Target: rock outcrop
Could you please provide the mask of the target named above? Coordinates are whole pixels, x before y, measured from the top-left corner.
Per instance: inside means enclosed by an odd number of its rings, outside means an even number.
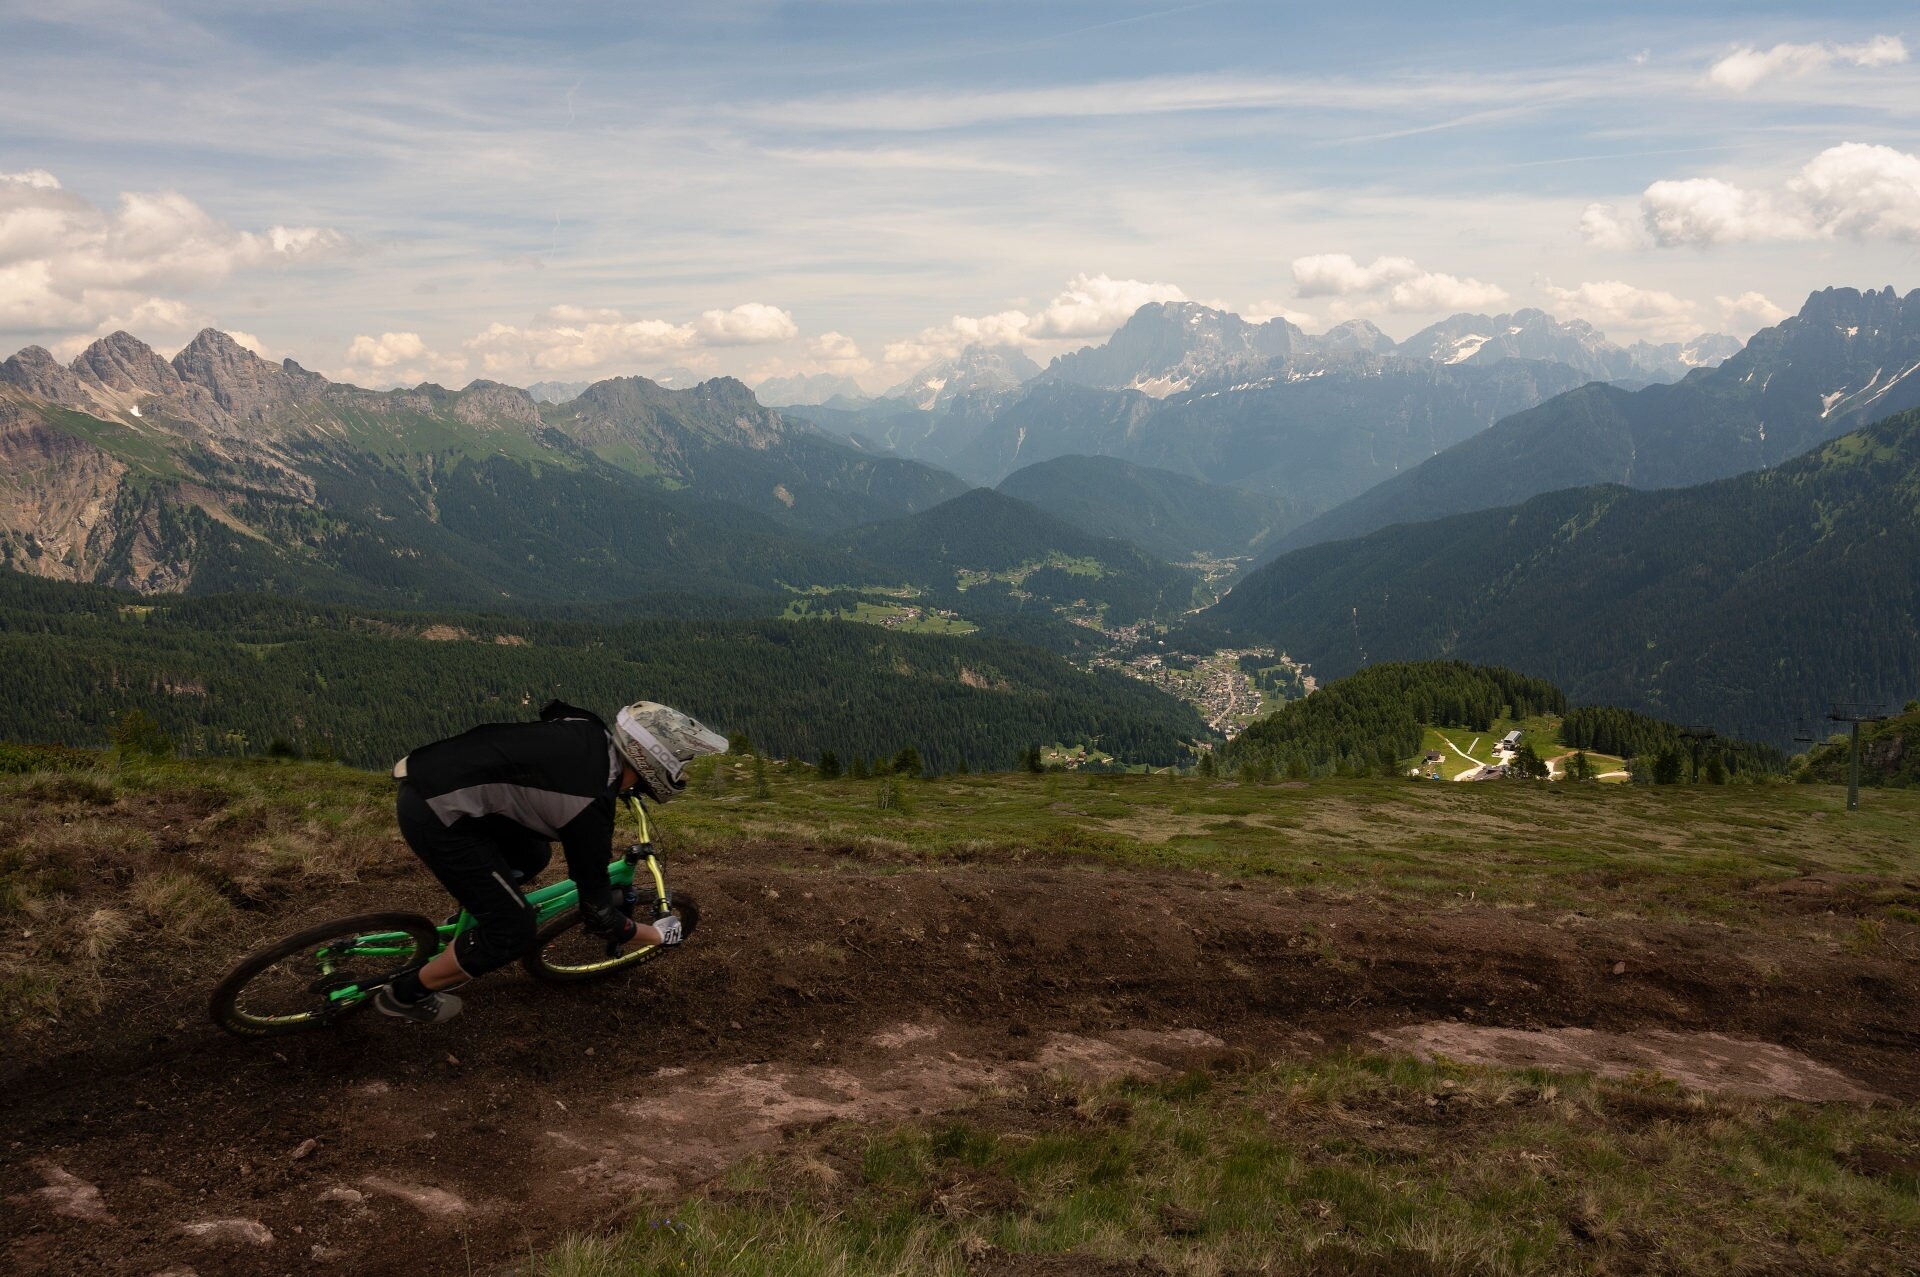
[[[44,347],[28,346],[0,364],[0,382],[14,387],[33,397],[70,408],[83,408],[92,402],[84,383],[72,370],[61,364]]]
[[[171,367],[182,383],[203,388],[224,413],[239,422],[259,422],[290,403],[322,394],[330,383],[322,376],[307,371],[291,361],[277,365],[258,356],[218,329],[205,328],[173,358]]]
[[[538,406],[528,391],[483,379],[471,381],[458,395],[453,406],[454,413],[462,422],[481,427],[497,426],[504,420],[531,427],[540,424]]]
[[[118,331],[88,346],[73,362],[71,369],[77,376],[94,381],[114,390],[164,396],[181,394],[182,383],[174,368],[147,344],[123,331]]]

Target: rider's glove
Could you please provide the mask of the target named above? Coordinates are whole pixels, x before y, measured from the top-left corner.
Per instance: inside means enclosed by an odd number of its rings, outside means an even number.
[[[681,920],[678,916],[667,914],[654,920],[651,925],[659,932],[661,939],[659,943],[663,946],[677,945],[684,938]]]
[[[580,908],[583,924],[588,931],[601,936],[613,943],[623,945],[634,937],[637,931],[637,924],[623,913],[609,905],[593,905],[582,901]]]

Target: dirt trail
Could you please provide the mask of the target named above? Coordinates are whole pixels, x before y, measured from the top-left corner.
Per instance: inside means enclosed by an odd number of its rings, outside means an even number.
[[[432,1030],[362,1016],[330,1034],[263,1045],[226,1039],[199,1018],[204,987],[124,1002],[121,1017],[32,1055],[11,1044],[1,1069],[0,1269],[19,1272],[462,1273],[548,1244],[564,1231],[627,1219],[638,1201],[666,1201],[795,1128],[829,1120],[908,1120],[964,1104],[983,1087],[1026,1083],[1059,1072],[1103,1075],[1308,1052],[1397,1032],[1414,1049],[1442,1023],[1516,1030],[1499,1058],[1513,1060],[1531,1031],[1596,1030],[1612,1050],[1661,1030],[1681,1043],[1702,1032],[1773,1045],[1842,1088],[1920,1098],[1920,979],[1898,952],[1860,956],[1779,934],[1497,909],[1331,901],[1198,875],[989,860],[925,871],[790,848],[760,848],[674,866],[707,919],[685,951],[605,987],[553,990],[504,971],[474,991],[465,1017]],[[302,918],[391,903],[391,888],[368,888],[308,905]],[[1822,907],[1825,898],[1779,898],[1796,912]],[[1562,1034],[1542,1041],[1579,1064]],[[1717,1049],[1734,1063],[1746,1047],[1723,1039]]]

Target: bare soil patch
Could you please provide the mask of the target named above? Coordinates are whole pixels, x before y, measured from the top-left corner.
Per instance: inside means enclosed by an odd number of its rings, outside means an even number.
[[[1522,909],[1337,900],[1203,875],[996,858],[912,871],[797,846],[757,845],[675,863],[676,882],[700,896],[706,920],[683,952],[609,985],[556,991],[505,971],[474,988],[465,1017],[431,1030],[360,1015],[331,1033],[261,1045],[229,1040],[205,1022],[200,1002],[221,972],[121,991],[110,1016],[6,1043],[0,1070],[0,1269],[23,1272],[461,1273],[541,1249],[566,1230],[628,1219],[637,1201],[668,1199],[746,1155],[826,1122],[910,1120],[970,1102],[983,1090],[1050,1075],[1106,1076],[1382,1046],[1375,1033],[1415,1050],[1436,1020],[1521,1034],[1478,1039],[1482,1048],[1558,1042],[1573,1066],[1598,1069],[1596,1043],[1720,1083],[1740,1070],[1708,1067],[1702,1034],[1798,1052],[1788,1083],[1920,1098],[1920,973],[1900,949],[1851,950],[1787,926],[1762,934],[1647,920],[1578,918]],[[236,941],[371,907],[439,905],[426,883],[403,879],[313,889],[297,906],[247,914]],[[1473,1045],[1456,1030],[1447,1055]]]
[[[1427,1059],[1511,1067],[1587,1072],[1619,1078],[1652,1073],[1697,1091],[1821,1102],[1864,1102],[1884,1098],[1840,1071],[1778,1044],[1711,1032],[1684,1033],[1652,1028],[1636,1034],[1611,1033],[1573,1027],[1531,1030],[1435,1021],[1370,1035],[1385,1048]]]

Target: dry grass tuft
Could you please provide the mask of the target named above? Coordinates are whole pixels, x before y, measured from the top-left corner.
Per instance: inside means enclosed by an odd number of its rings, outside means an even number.
[[[177,869],[165,869],[137,877],[128,893],[130,903],[166,934],[175,938],[189,938],[200,935],[232,913],[232,905],[215,887],[194,873]]]
[[[111,776],[97,770],[75,772],[55,771],[36,773],[28,776],[18,791],[21,797],[36,802],[51,804],[82,804],[94,806],[109,806],[117,799]]]

